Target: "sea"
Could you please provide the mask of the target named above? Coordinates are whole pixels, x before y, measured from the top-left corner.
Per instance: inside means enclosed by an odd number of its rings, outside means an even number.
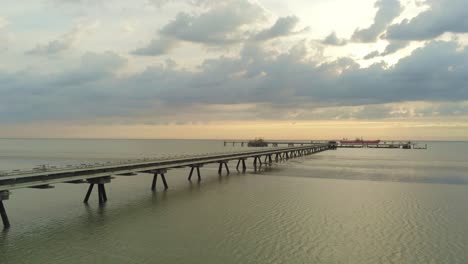
[[[39,263],[53,264],[58,263],[201,263],[206,264],[253,263],[352,263],[356,264],[395,263],[422,264],[435,263],[468,264],[468,142],[418,142],[423,146],[427,144],[428,150],[378,149],[345,149],[331,150],[266,166],[257,171],[253,171],[252,160],[248,160],[246,173],[236,172],[234,160],[230,162],[231,175],[218,176],[216,165],[201,167],[202,181],[187,182],[188,168],[169,170],[166,176],[170,188],[166,192],[158,185],[156,193],[150,190],[152,175],[117,176],[106,186],[108,201],[104,206],[99,206],[95,192],[86,206],[82,201],[88,188],[87,184],[56,184],[54,189],[19,189],[11,191],[10,199],[4,202],[12,227],[0,233],[0,264]],[[72,165],[127,161],[136,159],[248,150],[247,147],[224,145],[223,141],[209,140],[42,139],[0,139],[0,171],[23,170],[42,165],[58,167]]]

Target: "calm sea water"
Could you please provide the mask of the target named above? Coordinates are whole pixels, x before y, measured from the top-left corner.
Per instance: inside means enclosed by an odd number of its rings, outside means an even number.
[[[203,182],[190,184],[187,180],[188,169],[171,170],[168,174],[169,191],[150,192],[151,175],[115,178],[107,187],[108,203],[100,209],[94,194],[88,206],[81,204],[87,185],[57,184],[55,189],[44,190],[28,189],[13,190],[9,200],[5,202],[12,225],[11,229],[0,234],[0,263],[270,263],[468,263],[468,142],[429,142],[429,150],[406,150],[344,149],[326,152],[278,164],[257,173],[250,170],[245,174],[232,173],[228,176],[218,177],[216,168],[211,166],[201,168]],[[43,164],[60,165],[122,160],[165,155],[234,151],[241,148],[226,147],[219,141],[179,140],[13,140],[1,139],[0,144],[0,170],[28,168]]]

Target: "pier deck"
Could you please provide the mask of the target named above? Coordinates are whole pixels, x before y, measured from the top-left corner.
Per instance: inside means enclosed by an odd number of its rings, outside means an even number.
[[[242,165],[242,172],[246,172],[246,166],[245,161],[248,159],[253,159],[253,165],[255,169],[265,163],[270,164],[274,161],[286,160],[292,158],[316,153],[331,149],[336,149],[335,144],[323,143],[319,144],[310,144],[306,146],[275,148],[225,153],[198,155],[152,160],[148,160],[118,164],[94,166],[86,166],[71,168],[67,167],[63,168],[37,168],[32,170],[24,171],[17,170],[0,174],[0,214],[5,228],[9,228],[10,224],[3,202],[9,199],[10,190],[21,188],[32,188],[43,189],[54,188],[51,184],[64,183],[75,183],[73,184],[85,183],[89,184],[89,188],[85,196],[84,202],[87,203],[95,185],[97,185],[99,203],[102,204],[106,202],[108,197],[105,189],[105,185],[111,182],[112,176],[123,176],[136,175],[139,173],[146,173],[153,174],[153,180],[151,186],[151,190],[155,191],[158,175],[162,179],[165,191],[169,188],[165,175],[169,169],[189,167],[191,169],[188,180],[191,180],[193,172],[196,169],[198,180],[201,180],[200,169],[203,165],[217,163],[219,164],[218,172],[221,176],[224,167],[229,175],[228,162],[233,160],[237,161],[236,170]],[[262,157],[265,157],[262,164]]]

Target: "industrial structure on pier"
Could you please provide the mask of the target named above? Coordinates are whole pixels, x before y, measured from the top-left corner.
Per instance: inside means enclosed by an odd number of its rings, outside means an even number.
[[[277,147],[282,145],[286,145],[290,147],[298,146],[302,146],[314,144],[332,144],[339,148],[387,148],[410,149],[427,149],[427,144],[420,146],[416,143],[411,141],[387,141],[375,140],[371,141],[361,140],[334,140],[330,141],[322,140],[297,141],[267,140],[263,140],[258,139],[254,140],[228,140],[224,141],[224,146],[230,145],[234,146],[239,145],[243,147],[246,146],[252,146],[269,147],[267,146]]]

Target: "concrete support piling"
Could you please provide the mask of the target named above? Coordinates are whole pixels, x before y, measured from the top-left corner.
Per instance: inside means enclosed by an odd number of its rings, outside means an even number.
[[[245,160],[247,159],[244,158],[240,158],[237,164],[236,169],[238,172],[239,170],[240,165],[242,165],[242,172],[245,172],[246,170]]]
[[[261,156],[256,156],[255,155],[253,164],[256,169],[257,165],[257,160],[260,166],[262,165]]]
[[[193,165],[191,166],[191,170],[189,175],[188,180],[191,181],[192,176],[195,169],[196,169],[197,173],[198,181],[201,181],[200,168],[200,167],[204,166],[200,164],[199,164],[197,165]]]
[[[107,201],[107,197],[105,188],[104,184],[99,184],[99,186],[101,190],[101,195],[103,202],[106,202]]]
[[[87,192],[83,202],[86,203],[88,203],[88,201],[92,192],[94,185],[95,184],[90,184]]]
[[[153,178],[151,188],[152,191],[155,191],[156,189],[158,176],[160,175],[163,182],[164,188],[164,190],[166,190],[168,189],[168,185],[165,177],[165,173],[167,173],[167,171],[166,169],[163,169],[159,170],[155,170],[150,172],[153,174]]]
[[[105,183],[110,183],[111,179],[110,175],[105,177],[103,177],[87,179],[87,181],[90,185],[87,192],[83,202],[88,204],[89,199],[94,187],[94,185],[98,184],[98,198],[99,204],[104,204],[107,200],[107,196],[105,188]]]
[[[156,190],[156,186],[158,174],[156,172],[153,177],[152,183],[151,190],[154,191]]]
[[[189,174],[188,180],[190,181],[192,177],[193,172],[195,168],[195,167],[192,166]]]
[[[227,163],[229,162],[227,161],[219,161],[218,164],[219,162],[218,174],[220,175],[222,174],[222,170],[223,166],[224,166],[227,172],[227,175],[231,174],[230,173]]]
[[[105,202],[104,199],[103,193],[102,190],[102,184],[98,184],[98,195],[99,203],[102,204]]]
[[[8,200],[9,198],[9,191],[0,191],[0,216],[1,216],[4,229],[8,229],[10,227],[10,223],[8,217],[5,207],[3,203],[4,200]]]
[[[165,175],[164,173],[161,173],[161,178],[163,182],[164,188],[166,191],[168,189],[168,185],[166,180]]]

